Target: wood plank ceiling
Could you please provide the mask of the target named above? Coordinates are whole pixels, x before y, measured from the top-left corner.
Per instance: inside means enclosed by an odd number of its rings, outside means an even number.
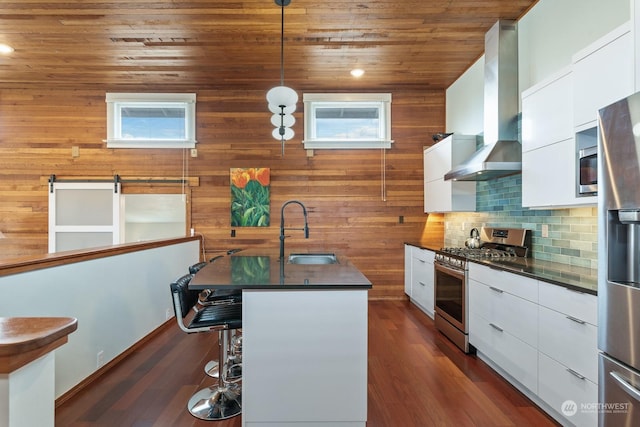
[[[43,87],[79,87],[83,85],[131,86],[140,89],[162,85],[169,87],[194,86],[203,89],[229,88],[266,90],[280,82],[281,9],[271,0],[152,0],[66,1],[18,0],[0,2],[0,43],[10,44],[16,51],[0,58],[0,88]],[[347,90],[442,89],[447,87],[483,53],[484,33],[499,19],[519,19],[537,0],[293,0],[285,9],[284,41],[285,85],[306,90]],[[348,71],[355,67],[366,69],[366,74],[356,81]]]

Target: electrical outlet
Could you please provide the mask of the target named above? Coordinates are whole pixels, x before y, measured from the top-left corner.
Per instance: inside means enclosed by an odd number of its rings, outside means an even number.
[[[171,308],[167,308],[166,311],[166,320],[170,319],[173,315],[173,310],[172,312]]]
[[[75,158],[79,157],[79,146],[72,146],[72,157]]]
[[[101,368],[104,364],[104,351],[102,350],[97,353],[97,368]]]
[[[548,238],[549,236],[549,232],[548,225],[546,224],[542,224],[541,229],[541,236],[544,238]]]
[[[198,157],[198,152],[196,148],[192,148],[190,151],[190,153],[191,157],[196,158]]]

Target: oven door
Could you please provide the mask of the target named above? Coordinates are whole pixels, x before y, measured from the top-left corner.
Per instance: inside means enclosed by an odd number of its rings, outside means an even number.
[[[434,263],[435,277],[435,312],[465,334],[468,333],[467,322],[467,309],[466,276],[464,271],[450,268],[436,262]]]

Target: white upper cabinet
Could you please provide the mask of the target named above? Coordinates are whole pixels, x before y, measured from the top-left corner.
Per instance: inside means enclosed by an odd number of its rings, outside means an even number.
[[[630,22],[616,29],[573,56],[574,106],[574,125],[578,127],[590,123],[595,123],[599,109],[634,93],[634,48]]]
[[[571,67],[567,67],[546,80],[522,93],[522,207],[540,208],[572,206],[587,203],[576,196],[576,153],[573,120],[573,88]]]
[[[556,208],[577,205],[584,202],[576,197],[575,170],[575,147],[574,138],[565,140],[523,153],[522,158],[522,206],[533,208]]]
[[[632,94],[634,90],[634,48],[630,22],[611,32],[574,55],[571,66],[564,68],[544,81],[522,92],[522,206],[532,208],[560,208],[578,206],[594,206],[597,202],[597,196],[577,197],[577,154],[583,143],[583,135],[590,135],[595,132],[597,113],[599,109]]]
[[[522,92],[522,142],[523,152],[535,149],[573,137],[574,130],[573,121],[573,103],[571,67],[567,67],[544,81]]]
[[[473,212],[476,208],[476,182],[444,181],[444,175],[454,167],[460,164],[471,156],[476,150],[476,137],[465,135],[452,135],[424,150],[424,207],[426,213],[439,212],[449,212],[462,211]]]

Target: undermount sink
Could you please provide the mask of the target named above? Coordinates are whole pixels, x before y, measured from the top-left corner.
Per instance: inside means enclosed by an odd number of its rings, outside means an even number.
[[[287,260],[288,263],[293,264],[337,264],[338,260],[335,254],[331,253],[299,253],[297,254],[290,254]]]

